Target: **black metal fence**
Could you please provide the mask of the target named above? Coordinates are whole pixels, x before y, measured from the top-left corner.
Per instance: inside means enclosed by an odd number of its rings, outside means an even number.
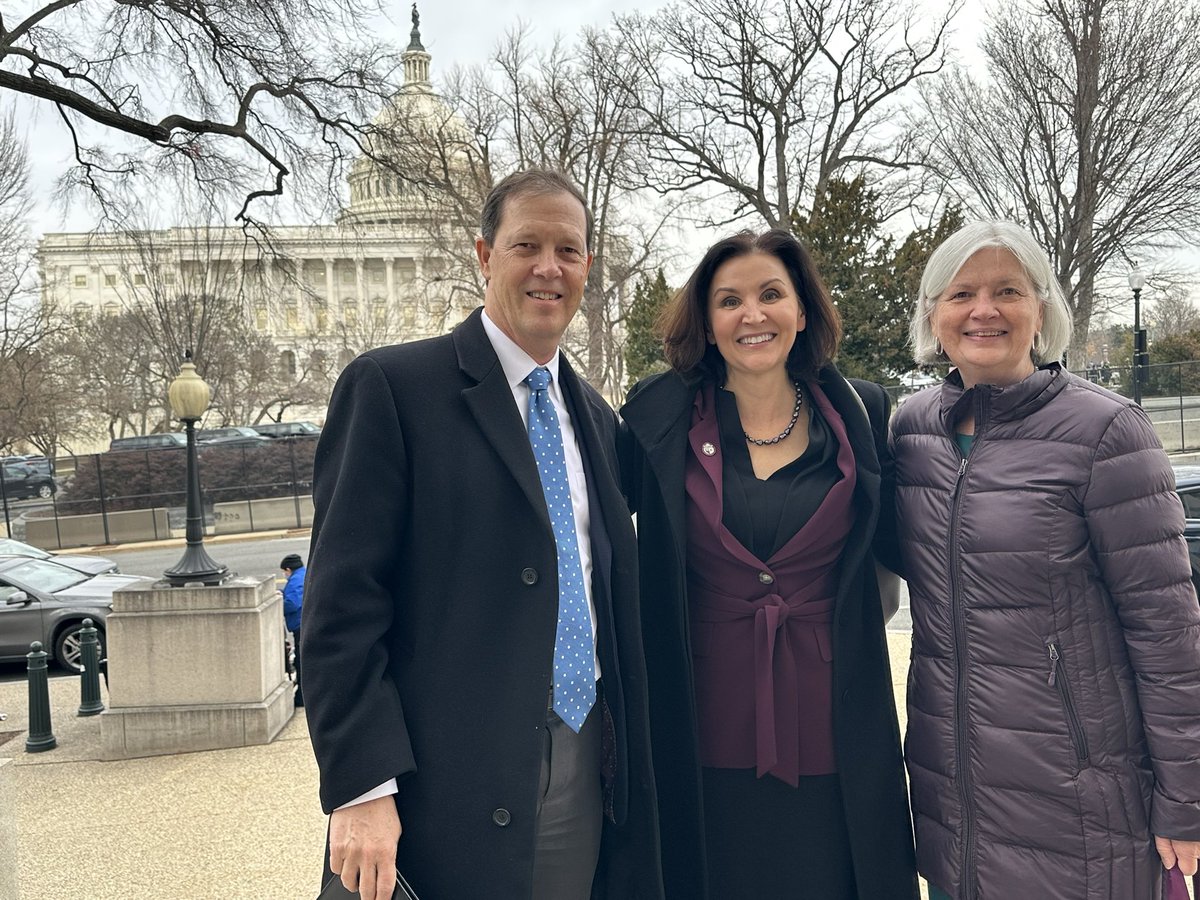
[[[51,462],[55,492],[46,499],[10,480],[0,502],[9,536],[48,549],[149,541],[182,535],[185,525],[186,451],[183,447],[138,451],[120,451],[57,458]],[[202,445],[198,452],[206,532],[218,534],[306,527],[311,524],[311,484],[316,438],[279,439],[253,446]]]

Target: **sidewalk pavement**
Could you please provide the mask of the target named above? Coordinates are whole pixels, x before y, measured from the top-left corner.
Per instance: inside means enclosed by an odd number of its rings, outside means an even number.
[[[0,798],[2,804],[16,803],[18,896],[1,900],[32,900],[43,897],[85,897],[89,900],[237,900],[310,900],[319,892],[326,823],[318,802],[316,770],[302,708],[271,744],[110,762],[101,761],[100,717],[78,718],[79,678],[57,677],[50,680],[52,724],[58,748],[33,755],[23,750],[28,726],[28,687],[24,680],[0,684],[0,710],[9,714],[0,729],[0,757],[12,757],[9,777],[16,794]],[[0,867],[12,866],[12,860],[0,859]]]
[[[317,772],[302,708],[270,745],[107,762],[101,760],[99,716],[78,718],[79,679],[58,676],[50,681],[52,728],[59,745],[53,750],[29,755],[24,749],[28,725],[28,689],[24,679],[0,684],[0,710],[9,715],[0,728],[0,758],[10,757],[15,796],[0,797],[0,804],[16,803],[18,895],[0,900],[32,900],[44,897],[85,897],[91,900],[310,900],[317,895],[322,868],[326,821],[318,802]],[[901,710],[911,640],[908,634],[888,633],[894,684]],[[0,859],[0,868],[12,866],[12,860]]]

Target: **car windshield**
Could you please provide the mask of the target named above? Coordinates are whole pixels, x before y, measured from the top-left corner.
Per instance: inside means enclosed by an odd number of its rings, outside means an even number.
[[[54,593],[71,587],[88,580],[89,576],[50,560],[30,559],[0,571],[0,581],[8,582],[18,587],[48,593]]]
[[[26,556],[41,559],[48,559],[52,558],[52,554],[28,544],[11,539],[0,539],[0,555],[5,555]]]

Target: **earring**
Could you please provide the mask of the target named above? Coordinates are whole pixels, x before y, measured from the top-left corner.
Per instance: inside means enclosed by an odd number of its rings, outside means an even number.
[[[935,335],[934,340],[934,354],[940,357],[944,355],[944,351],[940,341]]]
[[[1034,356],[1040,359],[1044,356],[1045,347],[1042,332],[1038,330],[1035,334],[1032,348]]]

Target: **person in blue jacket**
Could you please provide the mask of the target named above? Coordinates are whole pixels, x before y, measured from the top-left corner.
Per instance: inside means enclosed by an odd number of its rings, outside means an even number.
[[[282,590],[284,606],[284,613],[286,626],[293,636],[293,646],[295,653],[295,667],[296,683],[295,706],[300,707],[304,706],[301,682],[301,667],[299,649],[299,638],[306,568],[302,559],[298,554],[289,554],[281,561],[280,566],[287,580]]]

